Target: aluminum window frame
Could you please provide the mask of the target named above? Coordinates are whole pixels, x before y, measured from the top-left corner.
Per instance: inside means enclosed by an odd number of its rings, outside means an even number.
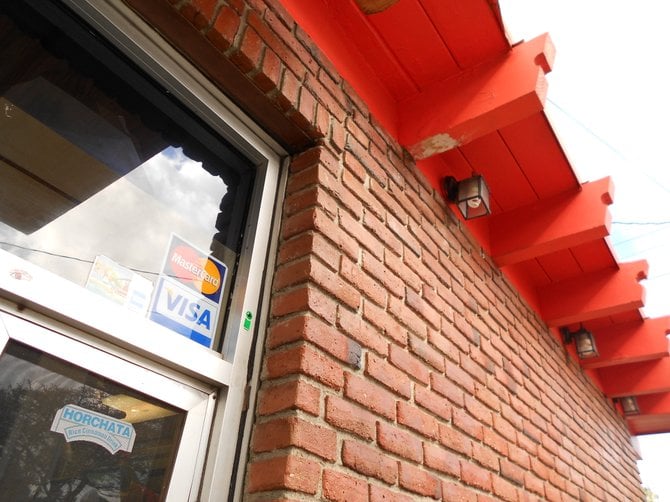
[[[19,306],[81,330],[89,343],[105,343],[128,350],[132,355],[171,371],[217,387],[219,391],[213,426],[210,431],[210,445],[205,464],[200,500],[219,500],[230,495],[223,490],[230,490],[237,453],[235,446],[248,443],[250,423],[241,429],[251,365],[254,375],[258,376],[260,348],[269,308],[269,285],[277,239],[277,209],[281,204],[281,187],[286,181],[286,168],[281,164],[287,153],[237,107],[205,76],[124,3],[107,0],[60,0],[64,4],[214,130],[255,164],[256,174],[227,324],[223,336],[226,357],[197,345],[148,320],[116,315],[114,309],[82,291],[74,291],[77,287],[8,253],[0,252],[0,295]],[[17,280],[10,276],[17,269],[27,271],[32,281]],[[48,294],[48,288],[56,284],[74,296]],[[251,324],[243,325],[246,311],[254,314]],[[147,334],[139,338],[132,335],[139,330]],[[261,338],[259,345],[254,345],[254,338]],[[242,445],[241,458],[245,455]]]
[[[125,359],[118,354],[89,345],[68,335],[71,328],[62,325],[59,330],[55,326],[47,327],[29,314],[18,316],[8,310],[8,304],[0,305],[0,356],[10,341],[18,342],[111,380],[155,398],[184,411],[186,414],[165,501],[197,501],[197,490],[191,489],[199,485],[201,478],[198,469],[202,467],[209,429],[213,418],[216,396],[215,388],[197,388]]]

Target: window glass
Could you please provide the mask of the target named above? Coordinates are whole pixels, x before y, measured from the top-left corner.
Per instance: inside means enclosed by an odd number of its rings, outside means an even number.
[[[164,500],[184,422],[185,412],[20,343],[10,342],[0,358],[0,492],[3,500],[13,501],[86,502],[158,501]]]
[[[217,348],[241,246],[254,170],[244,157],[162,90],[65,12],[47,2],[39,2],[41,15],[17,1],[0,3],[0,153],[0,247],[76,283],[140,315],[146,316],[208,347]]]

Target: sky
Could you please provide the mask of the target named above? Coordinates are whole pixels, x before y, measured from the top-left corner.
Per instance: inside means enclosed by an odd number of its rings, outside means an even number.
[[[670,316],[670,257],[666,250],[670,240],[670,172],[667,151],[670,142],[668,122],[670,115],[670,71],[665,67],[670,47],[670,1],[659,0],[500,0],[502,15],[510,41],[529,40],[545,32],[549,33],[556,49],[556,59],[552,72],[548,75],[549,89],[545,110],[579,179],[584,182],[611,176],[614,183],[614,204],[610,206],[613,222],[610,239],[619,263],[646,258],[650,266],[648,279],[643,282],[647,293],[643,313],[649,317]],[[670,502],[670,477],[666,471],[670,454],[670,434],[639,437],[643,460],[638,463],[644,485],[657,494],[660,502]]]

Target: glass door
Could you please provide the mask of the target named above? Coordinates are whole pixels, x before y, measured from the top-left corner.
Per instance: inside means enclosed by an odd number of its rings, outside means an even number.
[[[206,434],[211,417],[212,395],[155,372],[24,319],[0,311],[0,492],[3,500],[65,502],[194,500],[197,493],[197,466],[201,465]]]

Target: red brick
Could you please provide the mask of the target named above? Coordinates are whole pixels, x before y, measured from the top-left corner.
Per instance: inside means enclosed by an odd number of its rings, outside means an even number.
[[[349,169],[345,169],[342,176],[342,184],[346,187],[359,199],[365,208],[375,214],[378,218],[383,218],[384,214],[384,208],[374,197],[364,183]]]
[[[524,475],[524,487],[528,490],[541,496],[545,496],[545,482],[530,472],[526,471]]]
[[[467,394],[472,395],[475,391],[474,380],[471,375],[466,372],[450,360],[445,361],[446,373],[447,378],[464,389]]]
[[[370,191],[379,202],[405,226],[408,222],[408,217],[407,210],[411,210],[413,204],[396,188],[392,196],[389,191],[394,184],[390,182],[387,187],[382,187],[376,180],[370,180],[369,187],[370,187]]]
[[[371,353],[367,353],[366,356],[365,374],[370,376],[397,394],[406,398],[411,397],[411,385],[405,374],[392,366],[387,362],[381,358]]]
[[[217,0],[191,0],[190,2],[182,7],[180,12],[187,19],[198,29],[202,29],[209,24],[213,16],[217,4]]]
[[[454,477],[460,477],[460,461],[458,455],[438,444],[425,443],[423,444],[424,454],[424,465],[429,468],[436,470]]]
[[[278,89],[281,84],[283,67],[280,58],[269,48],[264,51],[262,59],[257,71],[253,73],[251,77],[258,88],[265,93],[269,93]]]
[[[321,467],[319,462],[306,458],[293,455],[287,455],[264,460],[259,460],[252,462],[249,468],[248,492],[252,493],[284,489],[301,492],[314,495],[317,491],[321,477]]]
[[[477,493],[470,488],[454,482],[446,481],[442,481],[442,500],[445,502],[478,502]]]
[[[377,422],[377,442],[382,449],[395,454],[401,457],[418,463],[422,462],[423,453],[421,440],[406,431],[400,429],[393,424],[389,424],[385,422]]]
[[[499,456],[496,452],[485,445],[473,441],[472,446],[473,450],[472,455],[472,459],[492,471],[498,472],[500,468]]]
[[[347,259],[343,259],[340,272],[343,279],[350,283],[368,299],[374,302],[378,305],[382,306],[386,304],[387,292],[385,288],[366,273],[355,263]]]
[[[440,372],[444,372],[445,367],[444,360],[444,356],[439,352],[433,348],[426,342],[415,336],[410,336],[409,341],[409,345],[411,352],[432,366],[432,367]]]
[[[449,425],[440,425],[440,442],[447,447],[466,456],[472,456],[472,440],[465,434]]]
[[[351,238],[360,244],[361,247],[367,250],[379,259],[383,256],[384,249],[384,245],[376,236],[363,226],[359,220],[346,213],[340,213],[340,233],[347,238]],[[357,259],[357,255],[351,258]]]
[[[423,408],[433,413],[437,417],[439,421],[444,422],[448,421],[451,417],[451,406],[448,401],[434,392],[421,386],[415,386],[414,399],[417,404]]]
[[[523,487],[524,481],[525,470],[516,464],[513,463],[507,459],[503,458],[500,462],[500,474],[505,478],[514,483]]]
[[[333,325],[336,319],[337,303],[336,301],[311,285],[302,285],[294,289],[275,295],[272,304],[272,315],[278,317],[303,311],[311,311],[320,316]]]
[[[330,126],[331,122],[331,116],[327,109],[320,103],[317,103],[316,118],[316,125],[317,129],[321,135],[329,139],[331,136],[331,130]]]
[[[339,307],[337,317],[337,324],[344,332],[363,346],[374,351],[383,356],[387,356],[389,343],[384,337],[381,332],[364,321],[359,314],[354,313],[347,309]]]
[[[386,289],[389,294],[392,294],[398,297],[403,297],[405,290],[405,285],[403,280],[399,276],[395,274],[378,259],[370,253],[363,251],[362,256],[362,263],[363,269],[380,282]]]
[[[299,100],[297,108],[299,113],[303,115],[313,125],[316,117],[317,101],[314,95],[307,87],[303,86],[300,91]]]
[[[322,490],[323,496],[326,500],[338,502],[368,502],[368,484],[363,480],[337,471],[326,469],[323,473],[323,486]]]
[[[453,425],[465,433],[480,441],[483,439],[483,427],[481,423],[466,412],[466,411],[456,408],[452,409],[452,421]]]
[[[439,281],[434,271],[429,268],[426,263],[423,262],[420,257],[420,251],[413,252],[403,252],[403,262],[420,277],[422,284],[437,284]],[[414,290],[418,292],[421,291],[422,287]]]
[[[270,387],[264,387],[261,391],[259,396],[258,413],[261,415],[268,415],[291,409],[299,409],[314,416],[319,415],[321,390],[307,383],[300,380],[294,380]]]
[[[336,389],[342,388],[343,382],[343,370],[340,364],[309,346],[299,346],[287,350],[271,354],[267,359],[266,365],[268,378],[277,378],[288,375],[295,374],[302,374],[311,377],[324,384]]]
[[[386,266],[402,280],[406,287],[408,287],[416,291],[419,291],[423,283],[420,277],[405,265],[399,255],[391,250],[386,250],[383,257],[383,261]]]
[[[483,424],[490,427],[492,424],[493,416],[490,409],[474,398],[466,393],[465,398],[465,410],[473,417],[478,421]]]
[[[380,386],[360,377],[345,372],[345,386],[344,388],[345,396],[357,402],[375,414],[384,416],[391,420],[395,420],[396,416],[396,399],[391,393]]]
[[[345,140],[346,134],[345,129],[340,118],[336,116],[331,123],[331,133],[329,145],[335,150],[339,152],[343,152],[345,145]],[[335,115],[339,115],[342,112],[338,109],[335,113]],[[345,164],[348,169],[351,167]],[[327,109],[329,104],[326,104]],[[323,96],[320,97],[323,99]]]
[[[258,34],[254,29],[247,27],[244,32],[238,50],[231,55],[230,59],[243,73],[247,73],[261,66],[260,64],[263,50],[265,46]]]
[[[393,314],[397,320],[409,330],[417,335],[422,339],[426,339],[429,327],[421,316],[415,313],[415,311],[408,307],[406,303],[399,299],[391,295],[388,302],[389,312]],[[406,295],[412,295],[408,291]]]
[[[300,340],[304,340],[313,343],[334,357],[349,365],[360,367],[361,361],[361,346],[349,339],[334,328],[329,326],[319,319],[311,316],[300,315],[302,316],[294,317],[274,325],[268,331],[268,347],[273,348]]]
[[[435,392],[447,398],[451,402],[460,407],[464,407],[465,394],[462,389],[456,386],[450,381],[443,376],[432,372],[430,376],[431,385],[431,389]]]
[[[330,217],[335,218],[338,210],[338,202],[320,186],[312,186],[302,190],[288,195],[284,202],[285,214],[289,216],[314,207],[318,208]]]
[[[530,455],[526,451],[519,447],[511,443],[508,444],[509,454],[509,459],[513,462],[521,467],[525,470],[530,469]]]
[[[549,480],[549,473],[550,469],[545,464],[535,457],[531,457],[531,469],[540,479],[545,480]]]
[[[368,301],[364,301],[363,308],[363,314],[365,319],[373,325],[382,330],[386,336],[402,346],[406,346],[408,335],[407,330],[388,314],[384,309],[377,306],[373,303]]]
[[[338,428],[355,434],[366,440],[374,440],[376,435],[376,416],[364,409],[336,396],[327,396],[326,403],[325,420],[330,424]]]
[[[408,376],[426,385],[429,384],[430,371],[422,361],[414,356],[404,347],[399,347],[394,344],[390,346],[389,360],[392,365],[401,370]]]
[[[492,491],[492,476],[490,471],[475,464],[467,461],[461,461],[461,478],[463,482],[469,485],[485,491]]]
[[[512,423],[511,423],[505,418],[501,416],[495,414],[492,416],[493,420],[493,429],[499,433],[503,437],[507,440],[512,443],[516,443],[517,430]]]
[[[397,215],[389,211],[386,215],[386,224],[389,229],[403,244],[406,250],[410,250],[417,256],[421,255],[422,246],[419,242],[409,230],[406,224],[398,220],[397,216],[405,217],[404,214]]]
[[[467,357],[462,357],[460,362],[461,368],[465,371],[475,379],[479,384],[485,385],[487,380],[488,372],[486,371],[473,359],[471,354]],[[475,350],[473,349],[471,353]]]
[[[485,428],[483,442],[501,455],[506,457],[508,454],[508,443],[506,439],[496,432],[489,428]]]
[[[352,153],[365,168],[366,173],[372,178],[378,181],[383,186],[387,186],[387,175],[380,165],[379,160],[374,157],[359,141],[358,139],[350,135],[346,147],[348,151]],[[346,81],[341,82],[345,92],[352,101],[355,101],[358,97],[357,93],[351,89]]]
[[[407,463],[401,462],[399,468],[399,485],[404,488],[414,493],[436,499],[441,499],[441,486],[439,480],[429,473],[421,469]]]
[[[388,489],[380,486],[374,485],[370,485],[370,502],[412,502],[415,500],[414,497],[394,491]]]
[[[240,26],[240,16],[228,6],[222,6],[212,27],[207,33],[207,38],[212,42],[215,47],[221,51],[225,51],[233,45],[237,32]]]
[[[312,233],[302,234],[295,238],[284,242],[281,247],[279,254],[279,259],[280,263],[285,263],[307,255],[311,253],[321,259],[323,263],[329,266],[334,270],[338,270],[341,255],[340,251],[330,242],[321,235]]]
[[[398,255],[402,255],[403,245],[401,241],[389,228],[387,223],[382,219],[378,217],[371,212],[366,212],[363,216],[363,221],[364,229],[379,242],[383,249],[387,249],[392,251]],[[382,257],[382,253],[375,253],[378,259]]]
[[[344,465],[361,474],[379,479],[390,484],[396,484],[398,477],[398,462],[389,457],[388,455],[362,443],[350,440],[344,440],[342,447],[342,461]]]
[[[296,417],[283,417],[257,425],[254,432],[253,451],[258,453],[272,451],[293,446],[300,448],[328,460],[334,461],[336,457],[337,439],[335,431],[306,421]]]
[[[337,274],[329,269],[322,263],[313,257],[307,257],[303,259],[278,269],[275,278],[275,288],[279,289],[309,280],[332,295],[338,302],[353,308],[358,308],[361,295],[354,287],[347,283]]]
[[[405,426],[430,439],[437,439],[439,435],[437,420],[432,416],[422,411],[415,406],[404,401],[398,401],[397,416],[398,423]]]
[[[458,346],[441,333],[430,330],[428,332],[428,343],[438,351],[443,354],[451,360],[455,362],[459,361],[461,352]],[[440,369],[444,373],[444,367]]]

